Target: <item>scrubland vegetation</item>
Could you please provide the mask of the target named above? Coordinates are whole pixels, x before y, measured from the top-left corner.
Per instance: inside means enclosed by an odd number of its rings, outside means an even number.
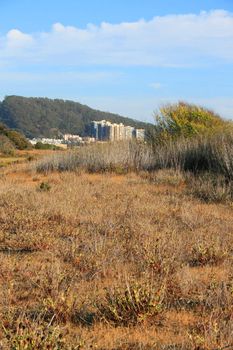
[[[31,146],[24,136],[20,133],[14,130],[8,129],[5,125],[0,123],[0,156],[3,157],[3,156],[7,157],[12,156],[10,157],[15,156],[16,152],[16,150],[22,150],[29,149],[32,147]]]
[[[188,186],[198,196],[207,201],[218,201],[231,200],[233,196],[233,133],[231,134],[222,134],[214,135],[210,137],[200,136],[193,139],[181,139],[174,141],[169,140],[166,144],[157,145],[152,147],[144,144],[132,142],[107,144],[102,144],[85,147],[77,151],[50,155],[36,164],[36,171],[47,173],[51,171],[79,171],[84,170],[90,173],[101,172],[113,172],[121,174],[144,171],[148,173],[148,178],[152,172],[164,169],[172,169],[177,172],[181,172]]]
[[[220,350],[232,346],[233,340],[233,266],[232,255],[233,235],[232,186],[232,141],[231,125],[220,120],[210,132],[210,125],[197,130],[192,117],[192,132],[171,132],[170,128],[155,129],[156,137],[146,144],[132,143],[101,144],[82,148],[78,151],[54,153],[38,162],[6,168],[0,175],[0,306],[1,312],[0,345],[4,349],[51,349],[146,350],[158,349],[169,350]],[[195,107],[186,105],[178,105],[174,111],[184,109],[185,113]],[[209,114],[197,109],[207,120]],[[185,122],[185,130],[190,129]]]

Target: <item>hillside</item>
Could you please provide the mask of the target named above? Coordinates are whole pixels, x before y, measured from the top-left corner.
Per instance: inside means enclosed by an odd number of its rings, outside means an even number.
[[[90,122],[93,120],[100,120],[104,119],[118,123],[122,122],[126,125],[130,125],[139,128],[148,128],[150,124],[141,122],[114,114],[106,112],[102,112],[76,102],[57,99],[54,100],[46,98],[28,98],[17,96],[7,96],[0,105],[0,121],[4,123],[9,127],[23,132],[25,136],[29,138],[38,137],[48,137],[57,136],[61,133],[69,133],[78,134],[82,136],[88,135]]]

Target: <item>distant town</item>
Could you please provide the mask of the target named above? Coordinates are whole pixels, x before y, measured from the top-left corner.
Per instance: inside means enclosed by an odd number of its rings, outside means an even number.
[[[110,142],[136,139],[144,142],[145,138],[145,129],[137,129],[130,126],[126,126],[122,123],[119,124],[110,122],[105,120],[95,121],[91,122],[90,127],[90,135],[85,137],[81,137],[80,135],[68,134],[64,134],[62,138],[34,138],[30,140],[31,144],[35,145],[39,142],[64,148],[77,145],[78,146],[91,143],[98,142]]]

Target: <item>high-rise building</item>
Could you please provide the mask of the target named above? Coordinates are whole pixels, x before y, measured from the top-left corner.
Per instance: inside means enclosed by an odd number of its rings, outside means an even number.
[[[119,124],[114,123],[113,125],[114,133],[113,131],[114,135],[114,139],[112,140],[117,141],[120,139]]]
[[[145,129],[135,129],[136,133],[136,139],[140,140],[144,140],[145,138]]]
[[[119,125],[119,140],[124,140],[125,138],[125,127],[121,122]]]
[[[129,126],[125,126],[124,131],[124,137],[127,141],[128,140],[132,139],[134,135],[134,131],[135,129],[133,127]]]
[[[91,125],[90,131],[91,137],[94,137],[97,141],[98,139],[98,123],[97,121],[93,121],[92,120]]]
[[[105,120],[100,120],[102,121],[95,121],[91,122],[91,136],[95,138],[96,140],[101,141],[111,141],[130,140],[133,138],[139,139],[140,140],[144,140],[145,136],[145,130],[143,129],[134,129],[136,128],[130,126],[126,126],[122,123],[119,124],[110,122]]]

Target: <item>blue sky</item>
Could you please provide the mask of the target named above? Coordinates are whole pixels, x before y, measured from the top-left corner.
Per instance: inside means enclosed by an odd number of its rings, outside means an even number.
[[[99,109],[118,113],[127,116],[147,121],[153,121],[153,113],[161,104],[183,100],[200,104],[213,109],[230,119],[233,115],[233,0],[206,1],[146,0],[120,0],[116,1],[98,0],[85,1],[71,0],[62,1],[46,0],[35,1],[29,0],[0,0],[0,99],[7,95],[42,96],[75,100]]]

